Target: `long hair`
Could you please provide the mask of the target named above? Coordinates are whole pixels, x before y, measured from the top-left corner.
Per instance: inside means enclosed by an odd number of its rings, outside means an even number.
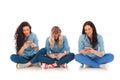
[[[53,48],[55,43],[54,35],[57,34],[59,35],[58,42],[57,40],[58,46],[59,47],[61,47],[62,43],[62,39],[61,30],[58,26],[54,26],[51,30],[51,35],[49,39],[50,47]]]
[[[29,23],[25,21],[21,23],[18,27],[15,33],[14,37],[16,41],[15,44],[16,52],[18,52],[23,45],[25,41],[25,36],[23,32],[23,27],[25,26],[29,26],[30,30],[30,34],[31,32],[31,27]]]
[[[92,28],[93,31],[92,36],[92,41],[90,41],[92,45],[93,48],[98,44],[97,33],[95,26],[93,23],[94,22],[88,21],[86,21],[83,26],[82,33],[82,34],[86,34],[85,31],[85,26],[88,25]]]

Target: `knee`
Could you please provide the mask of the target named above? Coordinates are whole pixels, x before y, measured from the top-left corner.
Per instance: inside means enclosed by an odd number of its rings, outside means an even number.
[[[78,61],[80,57],[80,54],[76,54],[75,56],[75,60]]]
[[[69,53],[70,58],[73,59],[74,59],[75,56],[74,53]]]
[[[114,60],[114,55],[110,53],[109,53],[105,55],[108,57],[107,58],[109,61],[110,62]]]
[[[86,57],[84,55],[80,54],[76,54],[75,57],[75,61],[80,62],[86,61],[85,60]]]
[[[45,48],[40,49],[41,51],[46,52],[48,50]]]
[[[114,55],[112,54],[108,54],[109,58],[109,60],[110,62],[114,60]]]
[[[11,61],[14,61],[15,59],[15,54],[12,54],[10,57]]]
[[[45,55],[47,51],[46,48],[43,48],[39,50],[38,53],[40,55]]]

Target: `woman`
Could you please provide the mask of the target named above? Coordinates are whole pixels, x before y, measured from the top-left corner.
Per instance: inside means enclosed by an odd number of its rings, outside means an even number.
[[[50,68],[47,66],[51,66],[52,68],[61,66],[66,67],[68,67],[65,65],[74,59],[74,54],[70,52],[70,50],[66,36],[65,36],[61,34],[61,30],[58,26],[54,26],[51,30],[51,36],[47,38],[46,43],[46,47],[47,51],[46,58],[47,58],[45,64],[46,62],[45,68]]]
[[[11,57],[10,57],[13,62],[17,63],[16,67],[19,68],[28,67],[37,62],[38,62],[40,57],[39,58],[40,53],[42,53],[47,50],[41,49],[37,55],[36,53],[38,52],[39,48],[38,44],[38,40],[36,36],[32,31],[31,33],[31,27],[29,23],[27,22],[22,22],[18,27],[15,33],[15,37],[14,35],[16,42],[16,50],[17,54],[12,54]]]
[[[75,57],[75,60],[80,63],[85,64],[90,67],[97,68],[103,67],[104,66],[100,64],[105,64],[110,62],[113,61],[114,57],[111,53],[105,53],[104,48],[104,44],[102,36],[98,34],[97,33],[95,26],[91,21],[88,21],[84,23],[83,27],[82,34],[79,39],[79,55],[78,53]]]

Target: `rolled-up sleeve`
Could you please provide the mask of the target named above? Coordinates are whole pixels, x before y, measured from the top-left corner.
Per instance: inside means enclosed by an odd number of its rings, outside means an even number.
[[[98,39],[99,47],[98,51],[103,52],[101,53],[105,54],[104,46],[104,42],[102,36],[100,35],[98,35]]]
[[[65,52],[70,52],[70,49],[67,38],[65,37],[67,36],[63,36],[63,40],[64,52],[67,51]]]
[[[39,47],[38,43],[38,39],[36,35],[34,35],[34,36],[33,40],[34,38],[33,42]]]
[[[84,39],[83,35],[80,35],[78,42],[78,51],[79,51],[83,50],[84,46],[83,43],[84,45],[83,39]]]
[[[47,49],[47,53],[51,53],[49,41],[49,36],[46,40],[45,48]]]

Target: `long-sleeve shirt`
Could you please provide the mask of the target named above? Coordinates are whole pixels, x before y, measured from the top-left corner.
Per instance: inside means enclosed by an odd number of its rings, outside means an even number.
[[[91,47],[92,49],[92,44],[90,42],[90,40],[89,40],[87,35],[83,34],[81,35],[80,35],[78,44],[79,50],[80,51],[87,47]],[[102,36],[98,34],[97,36],[98,42],[98,43],[94,48],[94,50],[101,52],[102,52],[103,56],[105,52],[104,48],[104,44]],[[96,55],[92,53],[87,53],[86,55],[90,57],[95,57]]]
[[[46,40],[46,45],[47,53],[56,54],[60,53],[69,52],[70,50],[70,46],[69,48],[68,42],[66,36],[62,36],[62,44],[59,48],[57,41],[56,40],[53,48],[50,47],[49,38],[50,38],[49,36]]]
[[[28,57],[35,55],[33,54],[37,54],[36,53],[33,47],[29,46],[31,47],[26,48],[23,53],[22,56],[26,58],[30,58]],[[38,40],[36,34],[35,35],[32,31],[31,33],[27,40],[26,39],[26,43],[28,41],[30,41],[36,44],[38,46],[36,47],[40,47],[38,45]]]

